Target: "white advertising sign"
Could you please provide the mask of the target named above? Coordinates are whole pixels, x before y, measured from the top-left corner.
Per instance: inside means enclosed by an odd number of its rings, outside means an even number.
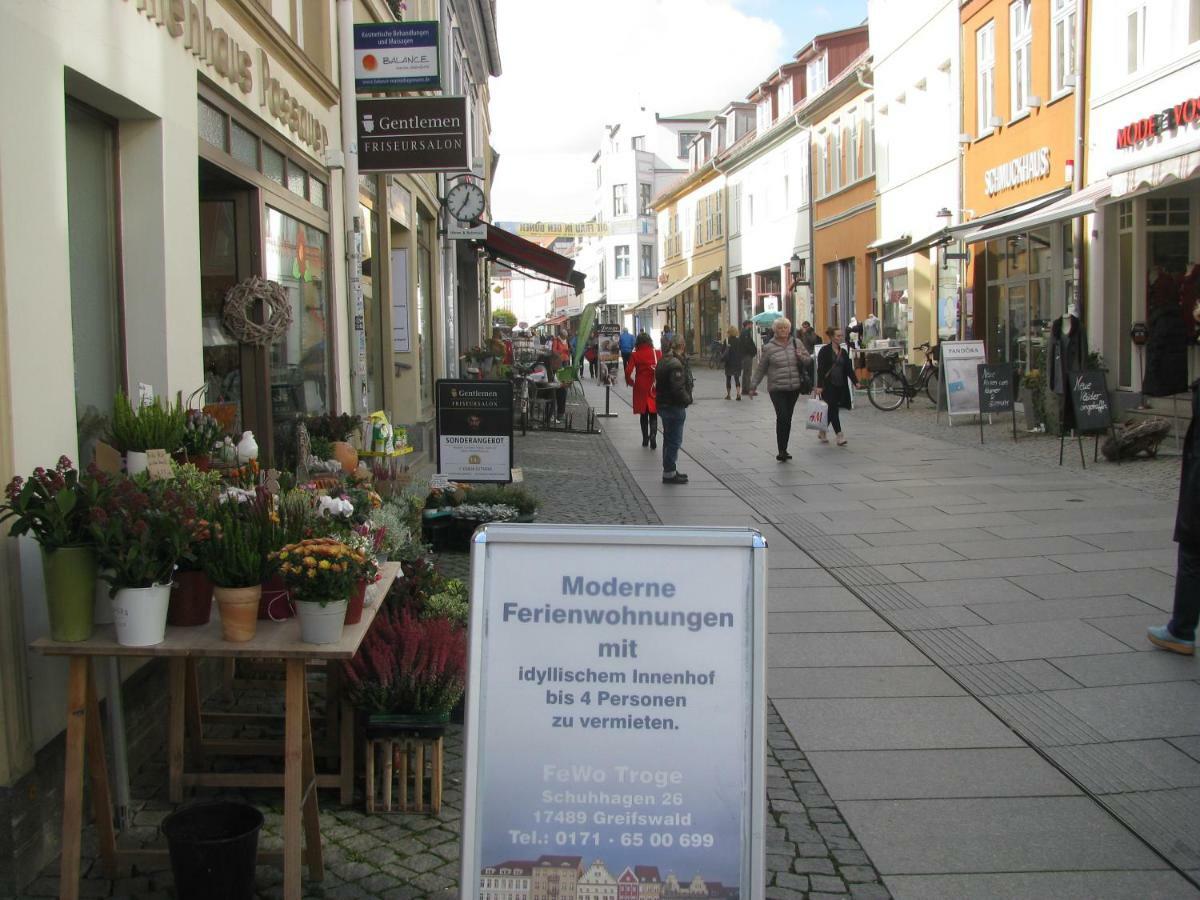
[[[950,416],[961,415],[977,415],[981,412],[978,381],[978,366],[987,362],[983,341],[940,342],[940,378],[945,387],[946,407]]]
[[[392,313],[393,353],[406,353],[411,352],[409,313],[409,287],[408,248],[392,249],[391,256],[391,297]]]
[[[765,542],[757,532],[740,528],[490,525],[476,535],[472,550],[471,642],[461,897],[492,895],[500,869],[528,866],[533,896],[552,878],[561,897],[585,896],[585,886],[658,882],[659,897],[677,895],[697,878],[706,883],[709,897],[762,897],[764,888],[765,738]]]

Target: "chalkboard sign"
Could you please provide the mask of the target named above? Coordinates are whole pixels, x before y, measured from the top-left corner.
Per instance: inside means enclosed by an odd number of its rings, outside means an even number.
[[[1071,400],[1075,413],[1076,429],[1078,434],[1103,432],[1111,428],[1112,416],[1104,371],[1085,371],[1070,374]]]
[[[1013,410],[1015,390],[1015,368],[1010,364],[1000,364],[992,365],[982,364],[977,367],[979,386],[980,410],[981,414],[1006,413]]]

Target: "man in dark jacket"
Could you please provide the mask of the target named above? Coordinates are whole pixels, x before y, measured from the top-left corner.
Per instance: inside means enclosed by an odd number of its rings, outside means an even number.
[[[1200,449],[1197,445],[1197,421],[1200,417],[1200,379],[1192,384],[1192,417],[1184,443],[1181,471],[1181,480],[1174,539],[1178,544],[1178,558],[1173,611],[1171,621],[1165,626],[1158,626],[1148,629],[1148,639],[1160,648],[1185,655],[1195,655],[1195,634],[1200,614]]]
[[[683,338],[675,336],[668,352],[658,364],[655,373],[655,381],[658,415],[663,427],[663,483],[674,484],[686,484],[689,476],[677,470],[677,456],[682,444],[686,409],[692,402],[693,378],[685,355]]]
[[[753,324],[749,318],[742,322],[741,331],[738,340],[738,350],[741,361],[741,383],[743,387],[742,394],[748,399],[755,396],[756,392],[750,389],[750,383],[753,373],[753,369],[758,350],[754,335]]]
[[[802,321],[798,337],[803,344],[810,355],[814,355],[814,348],[823,343],[821,338],[813,327],[809,321]]]

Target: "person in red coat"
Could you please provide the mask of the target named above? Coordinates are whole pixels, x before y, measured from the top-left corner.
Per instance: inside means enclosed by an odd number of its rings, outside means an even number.
[[[663,354],[654,348],[652,338],[645,332],[641,332],[636,339],[634,349],[625,367],[625,375],[626,383],[634,388],[632,403],[634,413],[639,415],[642,435],[642,446],[657,449],[657,408],[655,394],[655,369]]]

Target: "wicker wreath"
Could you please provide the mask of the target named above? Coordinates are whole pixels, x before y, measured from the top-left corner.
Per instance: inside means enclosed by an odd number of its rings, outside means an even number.
[[[273,343],[283,335],[292,323],[291,303],[284,288],[276,282],[252,276],[233,287],[227,292],[224,303],[222,319],[225,329],[241,343],[263,346]],[[254,321],[257,303],[263,303],[266,313],[266,322]]]

